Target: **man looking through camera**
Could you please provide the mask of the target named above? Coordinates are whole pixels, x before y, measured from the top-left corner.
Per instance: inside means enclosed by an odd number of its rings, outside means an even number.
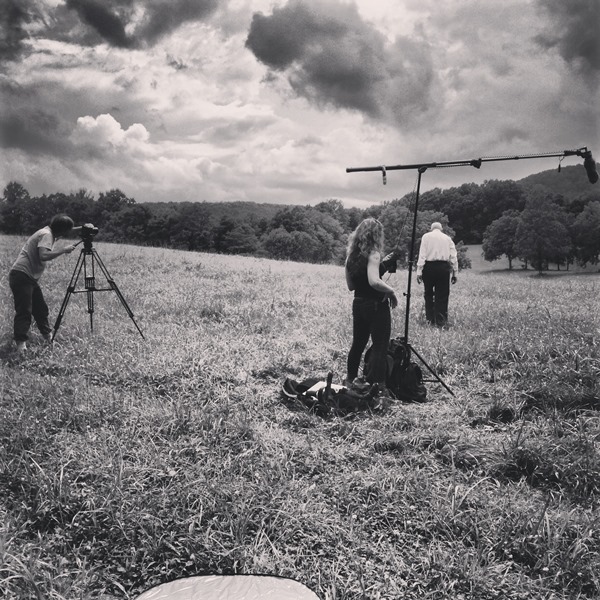
[[[424,283],[424,291],[426,318],[429,323],[441,327],[447,325],[448,315],[448,306],[450,282],[454,285],[457,281],[458,265],[457,252],[454,243],[450,237],[443,233],[441,223],[435,221],[431,226],[430,231],[422,236],[417,264],[417,283]]]
[[[9,274],[9,283],[14,299],[15,312],[14,323],[14,339],[19,353],[25,350],[32,318],[33,317],[39,330],[47,342],[51,341],[51,328],[48,321],[49,310],[38,282],[45,269],[46,263],[64,254],[71,253],[75,248],[76,244],[69,244],[59,248],[55,248],[55,242],[70,233],[81,231],[82,227],[75,227],[72,219],[66,215],[62,214],[53,217],[49,225],[40,229],[28,238],[11,268]]]

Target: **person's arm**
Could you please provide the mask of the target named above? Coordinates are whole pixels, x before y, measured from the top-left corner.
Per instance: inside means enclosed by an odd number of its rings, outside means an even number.
[[[398,301],[394,289],[382,280],[379,273],[380,255],[378,252],[374,252],[369,255],[367,267],[368,284],[374,289],[387,295],[392,303],[392,308],[398,305]]]
[[[355,287],[354,281],[353,281],[347,265],[346,263],[345,268],[345,274],[347,286],[349,291],[354,291]]]
[[[426,261],[427,253],[427,239],[425,235],[424,235],[421,240],[418,259],[417,264],[416,274],[417,278],[417,283],[421,284],[422,280],[422,274],[424,266]]]
[[[76,245],[72,244],[58,249],[50,249],[43,247],[38,247],[38,251],[41,262],[45,262],[50,261],[64,254],[71,253],[75,249]]]
[[[457,253],[456,248],[454,242],[450,238],[450,262],[452,270],[452,284],[456,283],[459,268],[458,265]]]

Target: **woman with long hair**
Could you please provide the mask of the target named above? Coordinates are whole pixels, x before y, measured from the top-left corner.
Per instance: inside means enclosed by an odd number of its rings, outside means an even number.
[[[358,375],[362,355],[370,338],[372,342],[372,369],[369,375],[370,382],[378,384],[380,388],[385,390],[385,383],[387,364],[386,358],[391,332],[391,310],[397,306],[398,302],[394,289],[381,279],[380,268],[384,244],[384,232],[382,224],[375,218],[367,218],[361,222],[350,236],[348,242],[345,272],[348,289],[355,293],[352,307],[353,325],[353,338],[347,361],[347,374],[346,385],[350,385]]]

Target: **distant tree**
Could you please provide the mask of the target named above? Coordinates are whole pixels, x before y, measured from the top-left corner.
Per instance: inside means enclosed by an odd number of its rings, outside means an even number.
[[[135,200],[126,196],[120,189],[114,189],[107,192],[101,192],[94,206],[93,217],[93,224],[102,227],[109,220],[112,213],[116,213],[122,208],[135,204]]]
[[[3,196],[0,206],[0,219],[3,231],[10,234],[18,234],[24,232],[22,221],[23,214],[30,200],[29,192],[19,183],[14,181],[8,183],[4,189]]]
[[[527,261],[540,272],[547,269],[549,262],[564,262],[568,257],[572,247],[571,237],[566,223],[567,219],[565,213],[556,203],[552,197],[547,195],[546,190],[533,188],[529,192],[529,196],[525,209],[522,213],[517,230],[515,247],[518,256]]]
[[[483,238],[483,244],[482,248],[484,257],[486,261],[494,261],[505,255],[508,259],[510,271],[513,267],[512,262],[517,256],[516,245],[516,238],[520,217],[518,211],[508,211],[502,216],[491,223],[486,229]]]
[[[345,230],[348,228],[349,220],[349,216],[341,201],[336,199],[332,199],[316,204],[314,208],[319,211],[328,214],[336,220]]]
[[[455,244],[457,252],[457,257],[458,265],[460,270],[469,269],[472,267],[471,259],[468,256],[468,247],[461,241]]]
[[[223,237],[222,243],[228,253],[233,254],[253,254],[259,249],[259,240],[253,227],[247,223],[237,223],[234,228],[228,231]]]
[[[279,232],[274,238],[267,236],[263,241],[263,246],[269,253],[268,246],[273,244],[277,246],[294,247],[293,255],[295,260],[304,260],[310,262],[339,262],[343,260],[346,237],[346,231],[339,221],[326,211],[322,211],[312,207],[293,206],[285,208],[277,212],[274,216],[271,223],[271,229],[276,231],[282,229],[292,236],[287,238]]]
[[[213,247],[213,239],[214,231],[210,211],[203,204],[195,203],[185,203],[180,209],[175,219],[169,219],[169,239],[171,244],[178,248],[182,248],[192,251],[207,251]]]
[[[576,254],[578,262],[582,265],[586,265],[587,263],[596,264],[599,262],[600,252],[600,200],[587,204],[581,213],[575,220],[571,228],[576,249]]]
[[[70,216],[76,224],[82,224],[88,222],[94,223],[94,216],[95,202],[93,193],[81,187],[77,192],[69,194],[66,199],[66,203],[62,211]]]
[[[283,227],[279,227],[270,231],[263,240],[263,247],[268,257],[283,260],[307,261],[311,259],[313,241],[309,234],[299,231],[289,232]]]
[[[348,232],[354,231],[358,225],[364,218],[364,211],[355,207],[352,207],[346,210],[348,216],[347,229]]]
[[[147,232],[148,224],[151,218],[150,211],[145,207],[133,204],[121,207],[118,211],[111,213],[105,224],[102,239],[118,242],[133,244],[146,244],[148,241]]]
[[[240,223],[239,221],[229,216],[222,216],[218,224],[214,227],[213,234],[213,242],[215,250],[218,252],[228,253],[228,249],[226,239],[229,233],[233,231]]]

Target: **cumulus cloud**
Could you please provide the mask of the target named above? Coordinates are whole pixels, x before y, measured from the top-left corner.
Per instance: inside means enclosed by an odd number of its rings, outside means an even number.
[[[246,44],[260,62],[269,67],[271,74],[278,73],[284,75],[297,95],[308,99],[316,104],[356,110],[376,120],[391,120],[397,124],[409,125],[412,115],[425,111],[430,104],[432,87],[435,77],[428,46],[422,41],[399,36],[393,44],[379,31],[362,19],[355,5],[332,0],[322,1],[290,0],[286,5],[274,9],[271,15],[256,13],[253,17]]]
[[[86,146],[102,150],[109,151],[146,142],[149,138],[149,133],[142,124],[136,123],[124,130],[119,122],[110,114],[102,114],[97,117],[87,116],[81,117],[77,119],[76,127],[71,136],[72,141],[77,144]]]

